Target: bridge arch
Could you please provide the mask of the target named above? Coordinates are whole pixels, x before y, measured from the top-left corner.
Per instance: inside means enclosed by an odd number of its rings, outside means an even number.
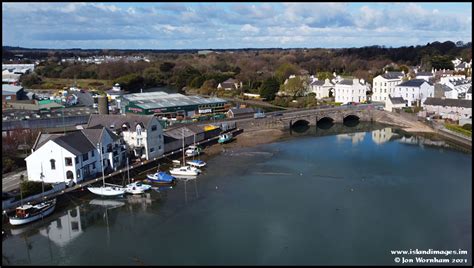
[[[291,121],[291,123],[290,127],[294,127],[305,126],[309,125],[310,123],[308,120],[304,119],[296,119],[298,120]]]
[[[343,118],[343,123],[344,125],[349,127],[353,127],[359,124],[360,120],[360,117],[356,115],[352,114],[348,114],[350,115],[345,115]]]
[[[347,114],[349,115],[345,115],[343,118],[343,121],[355,120],[358,121],[360,120],[360,117],[357,115],[351,114]]]

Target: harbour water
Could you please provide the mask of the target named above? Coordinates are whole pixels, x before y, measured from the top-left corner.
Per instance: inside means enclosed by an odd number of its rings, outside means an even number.
[[[390,250],[466,250],[468,255],[456,255],[472,264],[472,200],[472,155],[452,148],[442,141],[403,133],[396,129],[360,124],[354,127],[334,126],[328,129],[304,128],[297,129],[280,141],[250,148],[228,149],[211,158],[202,158],[209,163],[197,180],[179,183],[174,187],[152,191],[143,196],[128,196],[112,199],[100,199],[88,193],[81,198],[71,196],[71,204],[43,220],[21,228],[11,228],[3,221],[2,264],[71,265],[218,265],[223,264],[248,265],[281,265],[285,264],[306,265],[385,265],[396,264]]]

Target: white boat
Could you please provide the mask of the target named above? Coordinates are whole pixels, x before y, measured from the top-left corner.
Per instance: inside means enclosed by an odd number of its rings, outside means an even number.
[[[106,185],[105,182],[105,177],[104,172],[103,165],[101,165],[102,169],[102,175],[103,185],[99,187],[87,187],[88,190],[93,193],[97,195],[104,196],[119,196],[124,194],[125,192],[125,188],[120,186],[114,186]],[[101,144],[97,144],[97,149],[99,152],[101,163],[103,163],[102,154],[101,150],[99,149],[102,147]]]
[[[49,215],[54,211],[56,203],[56,198],[34,205],[28,204],[17,207],[16,210],[15,216],[9,217],[9,221],[11,225],[20,225],[35,221]]]
[[[190,157],[199,155],[201,151],[201,150],[198,146],[194,145],[190,145],[192,146],[189,146],[187,150],[185,152],[186,156]]]
[[[207,163],[201,160],[189,160],[191,161],[187,161],[186,163],[191,166],[198,167],[202,167],[206,166]]]
[[[171,175],[176,176],[196,176],[200,174],[201,172],[201,170],[193,166],[187,165],[185,165],[186,161],[185,160],[184,139],[184,130],[183,128],[182,137],[183,137],[182,140],[183,155],[182,166],[173,168],[169,171]]]
[[[171,175],[176,176],[196,176],[200,174],[201,172],[201,170],[195,167],[189,166],[180,166],[182,167],[178,167],[174,168],[169,171]]]
[[[117,186],[102,186],[100,187],[88,187],[87,189],[91,192],[97,195],[104,196],[119,196],[124,194],[125,192],[125,188]]]
[[[142,182],[132,182],[134,183],[127,184],[126,187],[126,193],[135,194],[141,194],[150,189],[151,189],[152,186],[147,184],[143,184]]]

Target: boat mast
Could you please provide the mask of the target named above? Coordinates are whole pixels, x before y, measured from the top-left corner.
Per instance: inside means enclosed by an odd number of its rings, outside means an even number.
[[[43,167],[41,162],[41,172],[40,176],[42,183],[42,199],[44,199],[44,183],[43,176],[44,178],[43,171]]]
[[[183,155],[183,162],[182,166],[185,166],[185,154],[184,147],[185,147],[184,143],[185,145],[184,140],[184,128],[182,128],[182,134],[183,138],[182,141],[183,149],[182,147]]]
[[[103,163],[102,152],[102,148],[101,143],[98,143],[97,146],[99,151],[101,163],[102,173],[103,187],[105,187],[105,179],[104,170]]]
[[[197,152],[196,141],[196,134],[194,134],[194,146],[196,151],[194,152]],[[193,162],[195,158],[195,153],[193,153]]]

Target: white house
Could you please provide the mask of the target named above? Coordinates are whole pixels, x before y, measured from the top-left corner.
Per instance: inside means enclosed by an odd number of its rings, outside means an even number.
[[[461,77],[457,77],[450,79],[448,77],[441,79],[440,83],[445,85],[454,90],[453,95],[449,98],[464,98],[466,93],[468,90],[472,85],[472,81]]]
[[[102,125],[115,132],[116,134],[121,136],[130,150],[133,150],[135,156],[149,160],[163,155],[164,151],[164,145],[163,128],[156,117],[152,115],[120,114],[116,115],[110,114],[91,114],[87,126],[92,127],[96,125]]]
[[[332,83],[328,78],[323,81],[316,78],[310,83],[310,92],[315,93],[317,99],[325,98],[331,96],[329,95],[334,95],[334,90],[335,84]]]
[[[472,118],[472,100],[458,99],[434,98],[427,98],[424,103],[424,110],[428,113],[433,113],[442,116],[442,118],[448,118],[456,121],[465,118]]]
[[[335,85],[335,102],[339,102],[345,104],[349,102],[355,102],[360,103],[366,101],[366,94],[369,89],[368,85],[367,85],[363,79],[343,79]]]
[[[218,84],[217,89],[232,90],[237,90],[241,88],[242,88],[243,85],[241,81],[240,81],[236,79],[230,78],[225,81],[221,83]]]
[[[472,100],[472,87],[471,85],[466,93],[465,98],[467,100]]]
[[[388,95],[391,94],[393,95],[396,86],[402,82],[402,80],[405,76],[404,72],[387,72],[378,76],[373,79],[372,101],[380,102],[384,102],[388,99]]]
[[[391,97],[391,95],[389,95],[387,101],[386,100],[384,109],[387,111],[392,112],[394,108],[395,109],[399,109],[405,107],[407,107],[407,101],[405,100],[401,97]]]
[[[103,126],[98,126],[88,129],[84,129],[66,134],[44,134],[40,133],[32,149],[32,154],[25,158],[27,169],[28,180],[33,181],[43,181],[46,183],[55,183],[64,182],[68,185],[71,181],[77,183],[85,179],[94,177],[102,172],[102,163],[105,171],[116,170],[125,164],[125,155],[126,151],[122,139]]]
[[[416,105],[417,102],[422,103],[429,97],[434,97],[434,86],[428,82],[422,79],[414,79],[403,82],[396,86],[393,94],[390,94],[394,97],[401,97],[408,101],[408,106]]]
[[[415,79],[422,79],[428,82],[431,82],[429,81],[435,78],[433,77],[435,77],[433,72],[416,72],[416,76]]]

